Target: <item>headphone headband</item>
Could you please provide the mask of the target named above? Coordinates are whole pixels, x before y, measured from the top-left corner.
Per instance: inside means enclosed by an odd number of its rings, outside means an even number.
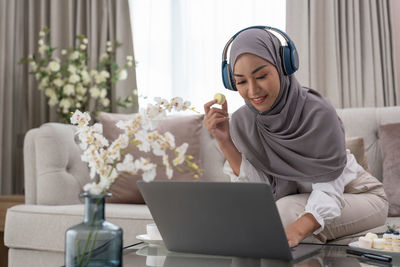
[[[232,37],[229,40],[226,44],[223,50],[222,57],[222,77],[225,88],[232,90],[237,91],[231,72],[229,65],[227,61],[227,55],[228,49],[230,45],[233,41],[240,33],[249,29],[262,29],[266,31],[274,31],[281,35],[285,40],[287,44],[286,46],[281,44],[280,50],[280,54],[282,62],[284,74],[287,75],[291,75],[298,69],[299,63],[297,51],[294,44],[288,35],[284,32],[276,28],[268,26],[261,26],[256,26],[248,27],[239,31]]]

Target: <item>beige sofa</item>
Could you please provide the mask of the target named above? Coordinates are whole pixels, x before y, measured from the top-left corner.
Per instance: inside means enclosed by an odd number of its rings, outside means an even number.
[[[81,162],[80,157],[81,152],[74,140],[74,128],[69,125],[54,123],[47,123],[36,129],[32,129],[26,134],[24,147],[26,204],[12,207],[7,211],[5,230],[5,245],[9,247],[9,266],[31,266],[32,262],[37,266],[61,266],[64,261],[64,235],[67,228],[82,221],[83,211],[83,206],[78,196],[83,185],[88,181],[89,173],[86,163]],[[382,179],[382,163],[378,130],[380,125],[389,123],[400,122],[400,107],[343,109],[337,112],[344,123],[347,137],[363,137],[366,147],[367,155],[371,171],[377,178]],[[106,204],[106,219],[122,227],[124,232],[124,245],[132,244],[139,241],[134,237],[145,232],[145,225],[153,221],[148,208],[144,205],[122,204]],[[227,177],[222,173],[222,168],[225,158],[214,141],[203,126],[201,135],[202,153],[204,176],[208,180],[228,181]],[[400,224],[400,218],[389,218],[389,223],[395,223]]]

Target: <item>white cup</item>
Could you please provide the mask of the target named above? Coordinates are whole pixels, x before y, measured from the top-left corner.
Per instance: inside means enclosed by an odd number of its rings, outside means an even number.
[[[146,227],[147,234],[149,238],[149,239],[154,240],[162,240],[162,238],[158,229],[155,223],[151,223],[153,224],[147,224]]]

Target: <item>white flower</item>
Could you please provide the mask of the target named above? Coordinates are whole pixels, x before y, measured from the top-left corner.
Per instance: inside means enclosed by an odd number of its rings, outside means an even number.
[[[36,73],[35,76],[36,80],[39,80],[41,78],[41,74],[40,73]]]
[[[100,75],[105,78],[109,78],[110,77],[110,73],[108,71],[102,70],[104,71],[101,71],[99,75]]]
[[[107,98],[103,98],[101,99],[101,103],[104,107],[108,107],[110,103],[110,100]]]
[[[64,109],[63,110],[63,113],[67,114],[69,110],[72,106],[71,99],[65,98],[61,100],[59,104],[60,108]]]
[[[112,52],[112,47],[107,47],[106,51],[108,52]]]
[[[75,52],[71,53],[70,57],[68,57],[72,60],[75,60],[79,58],[80,55],[78,51],[73,51]]]
[[[125,69],[121,70],[118,74],[118,79],[121,80],[126,80],[128,76],[127,70]]]
[[[104,76],[100,73],[96,75],[95,78],[95,82],[98,84],[102,83],[106,81],[106,77]]]
[[[183,143],[182,145],[175,149],[177,150],[175,150],[178,154],[178,155],[173,161],[173,165],[175,166],[179,165],[183,163],[185,158],[184,156],[188,147],[188,145],[187,143]]]
[[[53,79],[53,84],[57,86],[58,87],[62,87],[64,85],[64,81],[59,78],[58,78],[54,80]]]
[[[117,170],[123,172],[127,172],[131,174],[135,174],[137,173],[137,169],[136,166],[133,161],[133,157],[131,154],[127,154],[124,159],[122,163],[118,163],[116,166]]]
[[[167,144],[171,147],[175,147],[175,140],[174,135],[171,134],[171,133],[167,131],[167,132],[164,133],[165,140]]]
[[[39,34],[40,37],[44,37],[45,36],[45,32],[44,31],[40,31]]]
[[[84,186],[83,189],[85,192],[89,192],[89,193],[94,195],[98,195],[102,193],[102,189],[99,184],[98,184],[94,182],[90,183],[89,183]]]
[[[84,44],[88,44],[88,39],[86,38],[84,38],[83,41]]]
[[[134,64],[133,63],[129,61],[128,63],[127,61],[127,66],[130,67]]]
[[[80,48],[81,50],[85,50],[86,49],[86,45],[82,44],[81,43]]]
[[[50,78],[46,77],[42,79],[39,85],[39,89],[42,90],[43,90],[48,87],[49,79]]]
[[[151,147],[149,140],[148,132],[144,130],[139,130],[135,135],[135,139],[139,141],[141,143],[137,146],[140,151],[149,152]]]
[[[79,109],[80,107],[81,109],[81,103],[77,102],[75,105],[75,107]]]
[[[61,51],[61,55],[66,55],[67,54],[67,50],[63,49]]]
[[[81,83],[77,83],[76,86],[76,93],[79,95],[85,95],[87,91],[87,88],[82,85]]]
[[[108,54],[105,53],[100,56],[100,60],[101,62],[104,61],[108,60],[109,57]]]
[[[133,91],[133,95],[136,95],[137,97],[138,93],[137,89],[134,89]]]
[[[43,46],[40,46],[38,50],[40,54],[42,54],[46,52],[48,48],[46,45],[41,45]]]
[[[163,157],[163,164],[166,168],[166,174],[169,180],[170,179],[171,179],[173,175],[173,170],[170,164],[168,159],[168,155],[166,154],[164,154]]]
[[[50,88],[49,88],[44,91],[45,95],[46,96],[50,98],[56,98],[57,95],[56,94],[54,90]]]
[[[112,42],[111,41],[107,41],[106,45],[108,46],[112,46]]]
[[[43,46],[44,44],[43,38],[42,40],[41,38],[38,42],[39,47],[40,46]]]
[[[89,73],[85,70],[84,69],[81,73],[82,80],[85,85],[89,84],[91,81],[91,79]]]
[[[77,74],[72,74],[69,78],[69,82],[72,83],[76,83],[80,81],[81,80],[79,75]]]
[[[135,161],[136,167],[137,169],[141,169],[143,172],[142,177],[144,181],[148,182],[154,180],[156,173],[156,169],[157,165],[154,164],[149,161],[148,159],[140,158],[140,159]]]
[[[37,66],[36,62],[30,62],[30,67],[33,72],[36,72],[37,70]]]
[[[68,67],[68,71],[72,74],[76,73],[77,72],[77,68],[73,65],[71,63]]]
[[[89,88],[91,89],[89,90],[92,98],[96,99],[100,97],[101,93],[99,89],[100,88],[95,87],[91,87],[93,88]]]
[[[91,120],[89,113],[85,112],[86,113],[82,113],[80,110],[76,110],[70,120],[73,125],[78,125],[81,127],[87,126],[88,125],[90,120]]]
[[[60,70],[60,63],[56,61],[51,61],[48,66],[52,72],[56,72]]]
[[[93,76],[97,76],[98,72],[97,70],[91,70],[90,72],[90,76],[95,77]]]
[[[133,57],[132,56],[128,56],[126,57],[127,61],[133,61]]]
[[[175,110],[180,111],[182,109],[183,105],[183,99],[179,97],[174,97],[176,98],[171,99],[171,105]]]
[[[70,84],[68,84],[64,86],[64,94],[68,96],[74,95],[75,93],[75,89],[74,85]]]
[[[182,107],[180,108],[184,111],[190,109],[191,105],[191,102],[189,101],[184,101]]]
[[[57,103],[58,105],[58,100],[56,96],[55,97],[51,97],[48,102],[49,106],[52,107],[56,105]]]
[[[107,95],[107,90],[103,88],[102,90],[101,88],[100,97],[101,98],[105,98]]]
[[[119,135],[117,139],[113,141],[113,142],[110,146],[107,151],[109,155],[109,158],[113,161],[109,162],[111,163],[115,160],[120,160],[121,155],[120,153],[121,149],[125,149],[129,144],[129,140],[128,136],[122,134],[120,135]]]

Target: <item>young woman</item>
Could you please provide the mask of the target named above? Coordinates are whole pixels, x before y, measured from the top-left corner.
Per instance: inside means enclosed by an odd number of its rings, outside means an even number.
[[[278,209],[291,247],[308,237],[318,239],[322,242],[373,228],[384,224],[387,216],[388,203],[381,183],[362,168],[356,161],[353,155],[345,147],[345,138],[343,125],[329,101],[314,90],[302,87],[293,75],[288,72],[283,62],[280,41],[270,30],[259,28],[249,28],[240,32],[231,39],[230,61],[227,66],[231,80],[231,89],[237,90],[246,103],[233,114],[230,121],[228,117],[228,106],[226,102],[220,108],[213,106],[218,101],[214,100],[204,104],[205,116],[204,124],[216,140],[227,160],[223,171],[230,176],[232,181],[265,182],[271,184]]]

